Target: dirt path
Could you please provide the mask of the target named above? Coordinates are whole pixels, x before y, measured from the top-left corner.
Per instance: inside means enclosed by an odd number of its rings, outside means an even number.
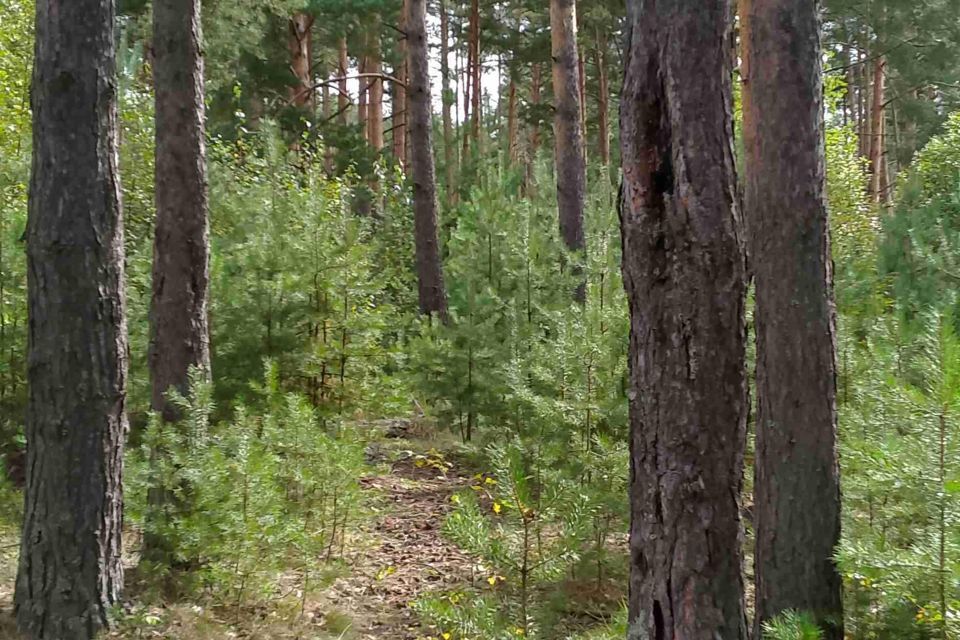
[[[391,474],[365,478],[362,482],[365,489],[379,494],[384,505],[382,516],[363,528],[362,537],[370,541],[370,547],[357,551],[351,562],[353,569],[351,575],[337,581],[324,595],[328,603],[352,619],[352,626],[345,638],[368,639],[412,640],[424,635],[417,617],[408,604],[427,592],[451,590],[469,583],[471,579],[471,560],[441,534],[443,521],[452,508],[451,495],[469,484],[469,478],[452,468],[445,474],[413,457],[393,463]]]

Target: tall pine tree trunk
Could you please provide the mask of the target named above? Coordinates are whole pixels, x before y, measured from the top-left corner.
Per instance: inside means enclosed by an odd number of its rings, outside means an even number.
[[[479,0],[472,0],[470,18],[470,28],[469,45],[472,59],[471,76],[471,96],[472,136],[475,145],[479,145],[481,118],[481,104],[482,64],[480,44],[480,5]]]
[[[579,57],[577,52],[576,17],[576,0],[551,0],[550,7],[553,67],[555,152],[560,235],[569,251],[581,251],[585,249],[584,219],[585,197],[585,171],[584,142],[581,124]],[[581,302],[585,296],[585,286],[580,284],[575,295]]]
[[[629,32],[620,120],[623,179],[621,202],[623,273],[631,319],[630,355],[631,493],[629,637],[663,640],[741,640],[747,638],[742,575],[740,502],[747,407],[745,364],[745,273],[732,140],[731,7],[728,0],[678,0],[656,3],[628,0]]]
[[[18,628],[33,640],[90,640],[107,622],[111,607],[119,601],[123,580],[121,554],[123,445],[127,429],[125,410],[127,358],[124,283],[124,250],[117,156],[115,7],[112,0],[37,1],[36,6],[36,38],[32,93],[33,119],[33,158],[27,229],[28,379],[29,394],[26,419],[27,461],[24,513],[15,597]]]
[[[439,0],[441,39],[440,51],[441,55],[442,106],[443,140],[446,185],[445,186],[447,203],[452,205],[454,201],[456,166],[456,150],[453,133],[453,115],[456,99],[450,88],[449,50],[449,18],[445,0]]]
[[[828,219],[825,198],[824,133],[819,2],[798,3],[791,0],[751,0],[748,16],[747,58],[754,61],[744,82],[745,125],[746,211],[756,292],[757,394],[755,508],[756,638],[763,623],[789,609],[815,614],[827,640],[843,639],[841,579],[832,557],[840,538],[840,501],[837,447],[835,320]]]
[[[346,36],[339,38],[338,45],[338,117],[340,125],[346,125],[348,121],[349,99],[347,76],[349,65],[348,51],[347,47]]]
[[[154,7],[154,71],[156,124],[155,200],[157,209],[155,227],[153,266],[153,294],[151,306],[151,340],[149,358],[152,383],[152,408],[169,421],[178,419],[178,412],[164,396],[171,387],[182,393],[188,392],[188,371],[192,367],[210,370],[208,310],[209,286],[209,226],[206,185],[204,83],[200,28],[200,0],[156,0]]]
[[[597,38],[595,63],[597,67],[599,91],[598,104],[598,130],[599,143],[598,148],[601,161],[604,166],[609,166],[610,162],[609,117],[609,79],[606,59],[607,51],[607,41],[597,30]]]
[[[433,157],[429,61],[426,28],[426,0],[407,0],[408,13],[407,18],[408,33],[409,100],[412,155],[411,153],[413,186],[415,233],[415,245],[420,311],[426,315],[436,315],[445,321],[447,316],[447,303],[439,248],[438,233],[435,166]]]
[[[378,152],[384,148],[383,107],[384,84],[381,77],[371,77],[369,84],[368,101],[368,143]],[[382,74],[382,61],[380,39],[380,19],[377,17],[370,42],[367,72],[373,74]]]
[[[155,196],[156,208],[150,318],[151,338],[148,356],[152,389],[151,406],[167,423],[180,419],[179,410],[166,398],[170,388],[186,395],[189,384],[188,371],[194,366],[209,374],[210,362],[208,310],[209,288],[209,227],[206,185],[204,83],[199,0],[157,0],[154,4],[154,73],[156,130]],[[154,534],[144,537],[144,559],[166,564],[173,562],[168,541]],[[174,499],[159,487],[152,487],[150,501],[158,507]],[[310,101],[300,88],[294,88],[296,100],[305,106]]]
[[[288,48],[291,67],[297,83],[289,88],[290,102],[294,105],[307,108],[312,107],[314,102],[313,97],[314,92],[311,74],[312,42],[311,33],[314,17],[304,12],[298,12],[288,21]]]
[[[399,27],[400,39],[398,46],[400,57],[394,76],[400,81],[392,84],[393,99],[392,110],[392,130],[393,154],[396,161],[405,173],[407,162],[407,128],[406,124],[407,114],[406,93],[407,75],[406,50],[407,46],[406,25],[405,18],[407,10],[405,5],[407,0],[403,0]]]
[[[885,58],[881,56],[874,61],[873,68],[872,99],[870,117],[869,153],[870,171],[869,193],[874,203],[879,204],[883,196],[882,183],[882,164],[884,160],[884,140],[886,65]]]
[[[515,164],[518,152],[518,134],[519,128],[518,109],[517,82],[511,70],[508,91],[507,115],[508,125],[508,134],[507,138],[508,160],[511,166]]]

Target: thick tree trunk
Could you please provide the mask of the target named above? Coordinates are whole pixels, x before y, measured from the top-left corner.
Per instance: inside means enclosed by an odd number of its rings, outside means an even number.
[[[439,0],[441,39],[441,64],[443,141],[446,183],[445,187],[447,203],[452,206],[455,198],[456,150],[454,142],[452,110],[454,112],[456,99],[450,88],[449,49],[449,19],[445,0]]]
[[[409,102],[412,152],[411,156],[413,185],[416,263],[418,276],[420,312],[426,315],[436,315],[445,321],[447,316],[447,304],[438,239],[436,183],[432,141],[430,82],[428,50],[426,31],[426,0],[407,0],[409,10],[407,15],[410,83]]]
[[[119,199],[117,149],[115,9],[112,0],[76,0],[67,3],[38,0],[36,7],[36,40],[32,95],[33,117],[33,158],[27,230],[28,354],[27,462],[24,516],[15,596],[18,627],[26,636],[36,640],[90,640],[107,622],[111,607],[119,601],[123,580],[121,553],[123,447],[127,426],[125,413],[127,350],[125,318],[123,225]]]
[[[349,62],[347,44],[345,37],[340,37],[338,44],[338,103],[339,121],[341,125],[346,125],[348,121],[349,99],[347,76],[349,66]]]
[[[403,0],[399,27],[400,37],[398,48],[400,59],[395,72],[395,77],[401,82],[392,84],[393,101],[392,106],[392,130],[393,152],[394,158],[405,173],[407,168],[407,152],[406,148],[407,138],[407,128],[406,124],[407,114],[406,86],[407,80],[407,69],[406,56],[407,42],[405,17],[407,0]]]
[[[291,66],[296,82],[289,90],[290,103],[299,107],[312,108],[314,104],[314,93],[311,75],[311,49],[312,43],[311,34],[314,17],[304,12],[298,12],[288,22],[288,49],[290,56]]]
[[[585,166],[583,133],[581,123],[579,57],[577,52],[576,17],[576,0],[551,0],[550,8],[553,64],[555,155],[560,234],[569,251],[583,251],[585,247],[584,222],[585,195]],[[581,301],[585,298],[585,288],[582,284],[577,287],[576,298]]]
[[[815,614],[828,640],[843,639],[841,580],[832,556],[840,538],[840,501],[836,433],[835,315],[825,189],[824,142],[820,30],[817,2],[800,3],[789,0],[752,0],[749,15],[748,59],[764,63],[750,65],[744,91],[751,130],[745,137],[746,207],[756,291],[757,389],[758,395],[755,498],[756,552],[756,637],[760,637],[760,625],[788,609]]]
[[[870,118],[869,152],[870,168],[870,174],[869,193],[874,203],[880,204],[882,196],[882,168],[884,144],[885,91],[886,65],[885,58],[881,56],[874,61],[873,67],[872,100]]]
[[[745,364],[745,273],[732,140],[731,7],[728,0],[678,0],[654,3],[630,0],[626,68],[620,116],[623,177],[621,211],[624,280],[631,317],[630,363],[631,481],[629,639],[738,640],[747,638],[742,575],[740,496],[747,407]]]
[[[606,60],[607,50],[607,43],[606,38],[601,36],[598,29],[597,35],[596,62],[598,77],[598,87],[599,91],[598,104],[598,134],[599,140],[598,149],[601,161],[604,166],[609,166],[610,162],[609,117],[609,80]]]

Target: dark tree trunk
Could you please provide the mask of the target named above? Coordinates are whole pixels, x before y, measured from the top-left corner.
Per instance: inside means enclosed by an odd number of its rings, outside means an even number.
[[[418,276],[420,312],[426,315],[436,315],[446,321],[447,304],[438,239],[436,184],[432,140],[430,83],[428,49],[426,31],[426,0],[407,0],[408,56],[409,81],[408,106],[410,113],[411,143],[411,157],[413,185],[416,263]]]
[[[151,340],[149,358],[152,381],[152,408],[170,422],[179,419],[178,412],[164,396],[172,387],[181,393],[188,392],[188,373],[191,366],[210,371],[208,310],[209,288],[209,227],[206,185],[204,83],[200,28],[200,0],[157,0],[154,4],[154,72],[156,119],[155,199],[157,208],[153,260],[153,295],[151,307]]]
[[[550,27],[553,61],[554,135],[557,171],[557,203],[560,221],[560,236],[569,251],[583,251],[586,247],[583,229],[583,211],[586,200],[586,166],[583,153],[583,131],[580,118],[580,58],[577,54],[577,9],[575,0],[550,0]],[[582,302],[586,294],[582,283],[577,287],[576,298]]]
[[[195,367],[209,374],[210,364],[208,311],[209,289],[209,228],[206,184],[204,83],[199,0],[157,0],[154,4],[154,72],[156,133],[155,197],[156,213],[152,275],[153,289],[150,313],[151,333],[149,360],[152,388],[152,410],[159,412],[165,422],[171,423],[181,418],[178,410],[166,397],[171,388],[182,394],[188,393],[190,368]],[[168,541],[154,535],[145,535],[143,558],[165,564],[173,561]],[[150,490],[150,501],[158,506],[173,500],[159,486]],[[296,99],[306,106],[309,102],[301,87],[294,89]],[[299,28],[308,24],[296,18],[290,24]]]
[[[673,0],[669,2],[628,1],[627,57],[621,111],[623,273],[631,317],[630,363],[631,479],[631,570],[629,604],[630,638],[701,640],[737,640],[747,638],[742,573],[740,498],[747,403],[745,371],[745,272],[732,144],[731,11],[729,0]]]
[[[125,319],[123,230],[116,159],[117,148],[115,10],[112,0],[76,0],[72,2],[36,2],[36,39],[33,78],[33,159],[27,232],[28,348],[27,470],[24,517],[15,597],[18,626],[25,635],[36,640],[89,640],[108,622],[109,609],[118,602],[123,580],[121,557],[123,443],[127,426],[125,414],[127,347]]]
[[[756,290],[757,380],[758,399],[755,494],[757,638],[760,624],[788,609],[815,613],[829,640],[843,638],[841,580],[832,558],[840,536],[840,502],[836,436],[835,321],[825,184],[820,28],[817,2],[802,3],[789,0],[752,0],[749,18],[748,59],[763,62],[750,65],[745,87],[752,131],[745,137],[746,209]]]

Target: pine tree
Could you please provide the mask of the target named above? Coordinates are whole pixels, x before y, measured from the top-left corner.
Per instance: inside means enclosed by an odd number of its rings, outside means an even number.
[[[747,637],[742,571],[740,505],[747,408],[745,362],[745,268],[733,156],[731,64],[732,10],[728,0],[682,0],[666,3],[628,2],[629,36],[620,118],[623,179],[620,207],[624,279],[631,319],[630,355],[631,494],[629,638],[682,638],[686,640],[743,639]]]
[[[124,282],[124,242],[116,160],[117,148],[115,8],[112,0],[80,0],[66,4],[40,0],[36,6],[36,42],[32,100],[34,124],[33,173],[31,178],[27,235],[29,340],[26,489],[22,535],[15,599],[19,630],[34,640],[90,640],[107,624],[111,606],[118,602],[123,582],[121,555],[123,445],[127,428],[125,412],[127,359]]]
[[[758,395],[755,500],[756,525],[757,635],[765,622],[788,610],[816,615],[829,640],[843,639],[841,580],[832,556],[840,538],[840,502],[837,445],[835,314],[825,184],[820,28],[817,3],[796,3],[789,0],[755,0],[745,4],[745,59],[750,62],[744,81],[744,130],[746,170],[745,213],[750,233],[751,264],[756,285],[757,391]]]

